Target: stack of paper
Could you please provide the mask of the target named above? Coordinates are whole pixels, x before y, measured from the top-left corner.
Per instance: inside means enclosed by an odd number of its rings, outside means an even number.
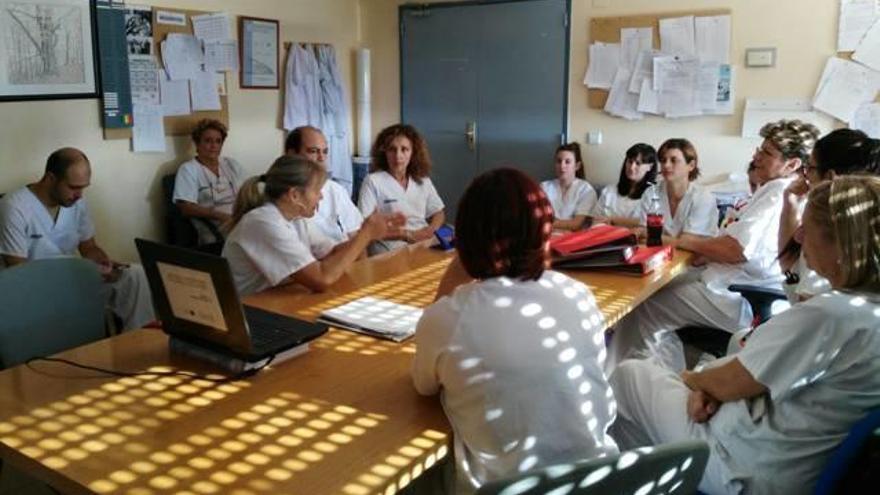
[[[621,43],[593,43],[589,49],[589,65],[583,82],[587,87],[610,90],[604,109],[609,114],[631,120],[641,119],[645,113],[671,117],[683,117],[707,114],[733,114],[733,72],[729,64],[730,40],[730,15],[701,17],[690,16],[660,20],[661,51],[652,50],[653,28],[621,28]]]
[[[323,312],[319,317],[318,321],[334,327],[346,329],[397,342],[402,341],[412,336],[415,332],[416,326],[423,312],[421,308],[397,303],[372,297],[364,297]]]

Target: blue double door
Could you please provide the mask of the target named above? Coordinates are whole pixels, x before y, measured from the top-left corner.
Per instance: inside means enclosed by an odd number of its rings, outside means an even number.
[[[401,91],[402,121],[413,125],[422,132],[428,144],[434,165],[431,176],[447,207],[447,216],[453,221],[459,198],[473,177],[485,171],[501,166],[514,166],[541,180],[553,174],[553,151],[565,137],[567,126],[567,74],[569,9],[568,0],[523,0],[494,2],[470,2],[400,7]]]

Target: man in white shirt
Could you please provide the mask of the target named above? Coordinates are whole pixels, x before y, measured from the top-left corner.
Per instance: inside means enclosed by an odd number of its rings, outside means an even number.
[[[605,370],[610,373],[625,358],[653,357],[674,371],[685,369],[683,346],[674,330],[688,326],[718,328],[731,334],[749,325],[752,315],[750,306],[740,294],[726,290],[730,284],[745,284],[781,288],[783,277],[776,259],[777,253],[776,237],[783,200],[783,191],[806,161],[819,135],[817,127],[797,120],[784,120],[766,125],[760,131],[764,140],[753,156],[761,185],[746,205],[716,237],[706,238],[684,234],[675,241],[676,247],[695,253],[694,265],[706,267],[702,269],[694,268],[641,304],[618,324],[609,347],[609,355]]]
[[[334,181],[331,177],[324,185],[321,191],[322,196],[315,214],[309,221],[323,233],[337,243],[343,242],[354,236],[360,228],[363,221],[363,217],[344,187]],[[285,153],[289,155],[296,154],[307,158],[327,168],[327,163],[329,148],[325,137],[319,129],[309,126],[302,126],[294,129],[288,136],[285,143]]]
[[[12,266],[36,259],[72,256],[78,251],[81,256],[95,262],[104,279],[107,304],[122,320],[124,329],[138,328],[154,319],[154,315],[147,280],[140,265],[127,265],[113,262],[95,240],[95,229],[82,196],[84,191],[90,184],[91,172],[89,159],[80,151],[74,148],[62,148],[52,153],[48,158],[44,175],[39,181],[7,194],[0,202],[0,256],[5,266]]]

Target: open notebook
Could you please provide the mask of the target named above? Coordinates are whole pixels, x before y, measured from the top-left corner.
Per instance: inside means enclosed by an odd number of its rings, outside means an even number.
[[[416,307],[397,303],[372,297],[364,297],[325,311],[319,316],[318,321],[334,327],[341,328],[393,341],[400,342],[410,337],[415,333],[416,325],[422,315],[423,309]]]

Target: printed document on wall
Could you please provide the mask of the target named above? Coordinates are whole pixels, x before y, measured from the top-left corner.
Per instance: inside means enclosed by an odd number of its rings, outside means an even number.
[[[229,15],[225,13],[212,13],[214,14],[195,15],[191,17],[194,35],[199,39],[205,42],[222,41],[230,40],[232,37],[230,33],[230,22]]]
[[[148,104],[135,102],[133,106],[132,146],[134,152],[164,152],[166,148],[162,107],[157,104]]]
[[[590,45],[589,54],[589,65],[584,79],[584,83],[588,88],[610,89],[612,83],[620,62],[620,45],[615,43],[607,43],[597,42]]]
[[[695,35],[696,51],[698,58],[703,61],[712,61],[727,64],[729,63],[731,28],[731,19],[730,15],[723,15],[719,16],[695,17]]]
[[[694,16],[687,16],[676,18],[660,19],[659,24],[659,29],[662,52],[677,55],[696,55],[695,42]]]
[[[831,56],[828,61],[821,81],[813,102],[813,107],[849,124],[853,119],[856,109],[863,104],[873,101],[880,87],[880,73],[855,62]]]
[[[813,110],[811,101],[804,99],[788,99],[747,99],[743,116],[742,131],[741,135],[745,138],[754,138],[759,137],[759,132],[762,126],[769,122],[774,122],[780,120],[799,120],[813,124],[820,130],[820,134],[824,135],[834,129],[834,119],[827,115]]]
[[[239,68],[238,49],[236,40],[225,40],[219,41],[206,42],[204,46],[205,54],[205,68],[209,71],[230,71],[237,72]]]
[[[640,54],[644,51],[649,51],[652,49],[653,37],[653,28],[647,27],[645,28],[623,28],[620,30],[621,38],[621,55],[620,66],[624,68],[628,71],[632,71]]]
[[[164,66],[169,78],[173,80],[193,79],[200,70],[205,60],[200,41],[193,36],[179,33],[169,33],[165,41],[161,43],[161,53]]]
[[[659,51],[649,50],[639,52],[632,74],[629,87],[629,91],[633,93],[639,93],[642,86],[642,80],[648,80],[653,88],[653,61],[654,57],[659,55]]]
[[[164,116],[189,115],[191,111],[189,84],[189,80],[168,80],[163,73],[159,75],[160,85],[161,101]]]
[[[853,59],[876,70],[880,70],[880,22],[875,21],[862,38],[855,50],[852,56]]]
[[[615,75],[604,110],[609,114],[631,120],[639,120],[644,116],[638,110],[639,95],[628,92],[628,88],[630,77],[630,72],[624,68],[620,68]]]
[[[855,50],[862,38],[878,18],[878,4],[877,0],[840,0],[840,10],[838,31],[837,52],[851,51]]]
[[[860,106],[855,113],[853,121],[850,126],[853,129],[861,130],[873,139],[880,139],[880,104],[876,103],[869,103]]]
[[[196,78],[190,81],[190,92],[192,103],[192,107],[194,111],[216,111],[221,110],[221,103],[215,78],[213,73],[202,71],[197,74]]]
[[[700,61],[695,57],[663,56],[654,59],[654,87],[659,93],[659,109],[667,117],[673,118],[700,115],[701,113],[698,87],[699,83]]]

